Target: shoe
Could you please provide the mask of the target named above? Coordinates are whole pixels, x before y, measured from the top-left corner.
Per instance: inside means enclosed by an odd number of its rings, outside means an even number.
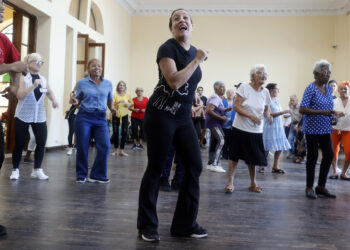
[[[311,199],[317,199],[317,196],[314,190],[312,189],[314,188],[306,188],[305,192],[307,197]]]
[[[112,156],[113,154],[113,156],[117,154],[117,150],[114,150],[111,154]]]
[[[7,228],[1,225],[0,226],[0,236],[2,236],[6,235],[8,230],[7,229]]]
[[[190,237],[195,238],[203,238],[208,236],[208,231],[205,229],[199,226],[190,234]]]
[[[26,158],[22,161],[25,163],[29,164],[33,164],[34,162],[34,160],[30,159],[26,159]]]
[[[278,169],[272,168],[272,173],[285,174],[285,171],[282,169]]]
[[[338,167],[336,167],[336,171],[338,174],[342,173],[342,170]]]
[[[95,179],[90,177],[89,179],[88,177],[88,181],[92,183],[101,183],[106,184],[110,182],[111,181],[107,178],[108,179]]]
[[[321,195],[328,198],[336,198],[336,195],[329,192],[326,188],[321,188],[317,187],[316,186],[315,191],[317,195]]]
[[[119,155],[126,157],[128,156],[127,152],[126,154],[122,149],[119,153]]]
[[[213,165],[210,170],[216,172],[223,173],[227,171],[225,170],[220,166],[217,166]]]
[[[331,179],[338,179],[339,178],[338,175],[332,175],[328,178]],[[342,177],[342,176],[341,175],[341,177]]]
[[[208,164],[206,168],[208,170],[212,170],[212,167],[214,167],[210,164]]]
[[[134,143],[131,149],[133,150],[137,150],[138,148],[139,147],[135,144]]]
[[[340,175],[340,179],[343,180],[350,181],[350,177],[343,177],[343,175]]]
[[[159,188],[161,191],[170,192],[172,191],[172,189],[167,179],[165,178],[161,178],[160,181]]]
[[[40,168],[38,169],[33,169],[32,173],[31,174],[31,178],[42,180],[46,180],[50,178],[46,175],[45,174],[43,171],[44,170]]]
[[[152,233],[142,232],[144,233],[139,232],[139,237],[143,240],[147,242],[159,242],[160,240],[159,234],[156,232]]]
[[[287,157],[285,158],[289,159],[293,159],[294,157],[294,155],[290,153],[289,153]]]
[[[19,169],[17,168],[15,169],[13,169],[10,177],[10,180],[18,180],[19,178]]]
[[[138,143],[137,148],[143,150],[144,148],[142,144],[139,144]]]
[[[187,234],[181,233],[171,232],[171,235],[174,237],[186,237],[199,238],[203,238],[208,236],[208,232],[207,230],[203,228],[198,225],[197,225],[195,229],[191,230],[193,231]]]
[[[77,178],[76,181],[76,183],[85,183],[86,182],[86,178]]]
[[[73,148],[69,148],[68,152],[67,150],[67,155],[72,155],[73,153]]]

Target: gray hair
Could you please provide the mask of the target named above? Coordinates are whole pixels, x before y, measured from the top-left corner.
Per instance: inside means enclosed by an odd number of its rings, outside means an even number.
[[[236,89],[230,88],[226,90],[226,94],[228,92],[232,92],[234,95],[236,91],[234,90]]]
[[[314,74],[316,73],[320,73],[322,68],[324,67],[328,67],[330,71],[331,69],[331,65],[327,60],[323,59],[322,59],[318,61],[317,61],[314,66],[313,72]]]
[[[251,80],[253,79],[253,75],[256,75],[258,71],[262,69],[266,72],[266,66],[263,64],[257,64],[253,66],[250,71],[250,76]]]
[[[221,84],[225,84],[221,81],[216,81],[213,86],[214,87],[214,91],[216,91],[219,87]]]
[[[296,94],[294,94],[290,96],[290,98],[294,98],[298,100],[298,98]]]
[[[30,63],[31,61],[40,59],[41,60],[42,58],[40,54],[38,53],[33,53],[26,55],[24,59],[25,64],[26,63]]]

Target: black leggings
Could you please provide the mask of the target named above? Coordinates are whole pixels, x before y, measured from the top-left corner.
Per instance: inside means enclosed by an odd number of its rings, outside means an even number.
[[[134,140],[137,140],[144,139],[143,126],[143,119],[136,119],[138,118],[131,117],[131,121],[132,135]]]
[[[307,156],[306,168],[307,178],[307,182],[306,186],[312,188],[314,183],[315,172],[315,168],[318,156],[318,150],[320,146],[322,153],[322,158],[319,175],[318,186],[325,187],[330,166],[334,155],[333,150],[331,136],[330,134],[314,134],[310,135],[306,134]]]
[[[31,125],[36,141],[36,146],[34,158],[34,168],[41,168],[41,166],[44,154],[47,137],[47,129],[46,122],[38,123],[28,123],[24,122],[17,118],[15,118],[15,144],[14,149],[12,154],[12,158],[13,168],[18,168],[19,164],[21,160],[22,152],[24,148],[27,136],[29,125]]]
[[[120,149],[124,149],[127,138],[128,126],[128,115],[126,115],[120,118],[113,116],[113,121],[112,119],[113,125],[114,143],[114,147],[117,148],[119,147],[119,132],[120,120],[122,120],[121,140],[120,143]]]
[[[184,167],[184,174],[179,193],[171,228],[171,232],[176,234],[188,234],[198,226],[196,220],[198,211],[199,195],[199,179],[202,169],[202,163],[198,139],[193,123],[190,117],[185,120],[176,120],[168,115],[158,115],[146,113],[144,121],[144,125],[147,142],[148,165],[142,180],[139,195],[139,203],[137,227],[140,232],[155,232],[158,227],[158,219],[156,210],[156,206],[158,195],[160,178],[171,144],[173,144],[177,154],[179,154]]]
[[[68,141],[69,147],[73,147],[73,136],[75,131],[74,127],[74,123],[76,115],[75,114],[71,114],[68,119],[69,131],[68,137]]]
[[[201,118],[199,117],[194,117],[196,118],[192,118],[193,123],[195,128],[198,139],[199,141],[201,137],[201,128],[202,130],[201,123]]]
[[[1,168],[5,157],[4,152],[4,135],[2,122],[0,120],[0,170]]]

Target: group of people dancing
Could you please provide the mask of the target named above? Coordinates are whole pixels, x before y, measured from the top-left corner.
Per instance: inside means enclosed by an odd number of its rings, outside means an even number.
[[[268,74],[264,64],[256,64],[250,71],[250,82],[241,84],[236,90],[228,89],[226,93],[227,99],[222,100],[226,90],[224,82],[214,82],[214,94],[207,99],[203,95],[203,88],[196,88],[202,77],[200,65],[208,59],[209,51],[192,46],[190,40],[193,29],[192,18],[185,9],[175,9],[169,18],[169,27],[172,37],[161,45],[158,50],[156,60],[158,66],[159,80],[149,100],[143,96],[143,88],[137,88],[135,92],[137,96],[132,99],[123,80],[119,82],[114,94],[112,82],[102,77],[102,65],[99,59],[91,59],[87,64],[88,75],[78,82],[71,95],[72,110],[68,117],[70,130],[69,137],[70,151],[73,147],[73,131],[76,137],[76,183],[90,182],[109,183],[107,172],[107,160],[111,145],[111,140],[106,119],[107,107],[112,114],[114,155],[128,156],[124,150],[128,131],[129,111],[132,111],[133,149],[142,148],[143,134],[146,134],[148,163],[140,185],[137,222],[138,234],[143,241],[158,242],[160,238],[158,231],[157,200],[162,173],[169,153],[175,150],[182,167],[178,198],[170,230],[172,237],[183,237],[202,238],[208,236],[208,231],[197,223],[200,190],[199,179],[203,166],[200,147],[205,147],[205,127],[211,131],[207,169],[218,172],[226,172],[219,163],[222,156],[228,160],[228,182],[225,188],[225,193],[232,193],[234,189],[233,183],[238,162],[242,160],[247,164],[250,178],[249,191],[261,193],[262,189],[256,182],[256,166],[260,167],[261,172],[266,170],[268,151],[274,151],[273,173],[283,174],[284,170],[278,168],[278,161],[282,152],[291,148],[290,132],[287,136],[283,126],[282,117],[291,117],[290,131],[299,123],[302,115],[302,131],[306,140],[306,196],[315,200],[320,195],[331,198],[337,197],[326,188],[327,177],[331,164],[336,167],[340,141],[343,145],[346,156],[341,179],[349,179],[346,174],[350,158],[350,149],[347,143],[350,127],[348,100],[350,82],[341,82],[338,87],[340,97],[333,100],[332,87],[328,84],[331,73],[331,64],[325,60],[316,61],[313,71],[314,81],[307,86],[299,106],[290,100],[294,109],[283,110],[278,100],[279,89],[277,84],[271,83],[264,87]],[[19,100],[15,116],[15,146],[12,157],[13,169],[10,179],[19,179],[19,165],[29,125],[32,129],[36,140],[36,145],[32,178],[43,179],[49,178],[41,168],[47,135],[46,118],[44,103],[45,95],[51,100],[53,108],[57,108],[58,104],[48,82],[39,72],[43,61],[39,54],[34,53],[27,56],[24,62],[19,63],[7,62],[13,68],[5,68],[3,72],[25,72],[24,76],[13,79],[18,82],[18,89],[11,90]],[[97,153],[90,172],[88,157],[91,137],[95,140]],[[319,147],[322,152],[318,184],[314,189],[315,170]],[[6,228],[2,226],[0,232],[6,232]],[[69,118],[74,113],[73,122]]]

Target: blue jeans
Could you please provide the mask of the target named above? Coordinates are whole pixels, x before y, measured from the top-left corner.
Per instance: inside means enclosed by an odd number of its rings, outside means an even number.
[[[291,124],[288,137],[288,141],[290,145],[291,146],[290,151],[291,154],[295,154],[295,143],[294,143],[296,135],[296,131],[293,129],[298,125],[296,124]]]
[[[86,178],[88,174],[88,155],[90,142],[90,138],[94,137],[96,144],[97,154],[91,170],[90,177],[94,179],[98,179],[102,180],[107,178],[107,160],[108,154],[110,150],[110,142],[107,123],[106,120],[106,114],[98,111],[92,113],[80,110],[75,119],[76,145],[77,152],[76,157],[76,170],[77,178]]]

